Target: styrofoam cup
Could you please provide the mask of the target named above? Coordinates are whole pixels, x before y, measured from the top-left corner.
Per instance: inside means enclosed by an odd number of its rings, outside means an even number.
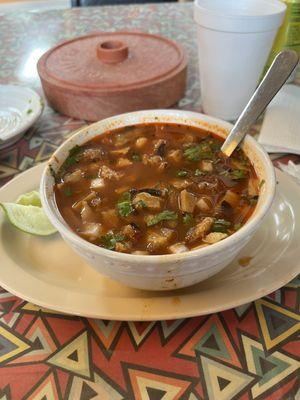
[[[227,120],[235,120],[244,108],[254,91],[267,60],[270,51],[277,31],[282,23],[286,8],[285,4],[278,0],[195,0],[194,7],[194,16],[197,26],[197,35],[202,104],[204,113]]]

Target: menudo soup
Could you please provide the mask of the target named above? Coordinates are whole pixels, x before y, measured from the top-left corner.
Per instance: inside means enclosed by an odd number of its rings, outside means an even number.
[[[55,177],[55,190],[57,205],[63,217],[72,229],[83,238],[96,245],[115,251],[136,254],[166,254],[183,252],[212,244],[224,239],[239,229],[249,219],[257,203],[260,184],[253,168],[242,150],[238,149],[230,158],[226,158],[220,151],[222,139],[207,131],[181,125],[154,123],[127,127],[102,134],[81,146],[75,146]]]

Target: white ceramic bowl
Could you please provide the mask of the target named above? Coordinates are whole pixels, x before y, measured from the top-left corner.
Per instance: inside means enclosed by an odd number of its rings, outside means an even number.
[[[185,287],[204,280],[220,271],[231,262],[250,239],[259,226],[270,207],[274,196],[275,186],[275,178],[273,166],[268,156],[261,146],[251,137],[247,136],[244,141],[243,149],[253,165],[259,178],[264,179],[265,183],[262,187],[257,207],[248,222],[238,231],[222,241],[207,247],[180,254],[156,255],[132,255],[112,251],[96,246],[83,239],[73,232],[58,211],[53,190],[54,180],[50,173],[49,165],[56,171],[68,155],[69,150],[75,145],[81,145],[94,137],[112,129],[141,123],[154,122],[170,122],[202,128],[212,131],[222,137],[226,136],[232,125],[208,116],[192,112],[172,110],[151,110],[130,113],[117,116],[103,120],[82,129],[62,144],[50,159],[42,177],[41,186],[41,195],[43,207],[51,222],[56,227],[63,238],[76,252],[98,271],[124,284],[132,287],[150,290],[167,290]]]
[[[10,146],[22,137],[25,133],[38,119],[42,113],[43,109],[43,106],[41,98],[35,91],[27,87],[16,85],[5,85],[0,85],[0,149]]]

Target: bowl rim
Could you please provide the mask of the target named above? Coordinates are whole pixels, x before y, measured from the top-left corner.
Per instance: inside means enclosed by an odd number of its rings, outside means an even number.
[[[193,118],[206,123],[213,124],[222,130],[228,131],[234,126],[230,123],[214,117],[191,111],[168,109],[165,110],[161,109],[157,110],[152,110],[138,111],[118,115],[104,119],[87,126],[82,127],[62,143],[47,162],[41,178],[40,190],[43,209],[51,222],[57,229],[61,235],[85,250],[98,256],[105,256],[118,261],[131,262],[135,264],[141,263],[146,264],[177,262],[183,259],[191,259],[215,255],[228,249],[237,242],[250,235],[254,231],[269,209],[274,198],[276,182],[274,167],[267,153],[259,143],[251,135],[247,135],[243,142],[255,150],[255,154],[262,162],[267,177],[265,187],[269,191],[265,202],[257,206],[257,213],[237,231],[223,240],[212,245],[181,253],[157,255],[139,255],[112,251],[96,245],[89,242],[73,232],[67,223],[60,214],[58,208],[54,209],[50,203],[47,190],[47,184],[52,177],[50,173],[49,167],[57,157],[70,142],[84,134],[90,129],[102,124],[117,121],[123,118],[134,116],[142,118],[153,115],[153,122],[155,122],[155,115],[159,117],[174,117]],[[125,123],[119,127],[130,125]]]

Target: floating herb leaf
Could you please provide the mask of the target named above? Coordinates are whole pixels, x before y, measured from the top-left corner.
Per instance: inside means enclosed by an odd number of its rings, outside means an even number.
[[[125,192],[121,197],[121,198],[117,204],[118,213],[123,217],[127,217],[128,216],[135,211],[131,203],[131,196],[129,192]]]
[[[28,109],[27,112],[28,116],[29,115],[34,111],[32,109]]]
[[[140,155],[141,154],[135,153],[134,152],[131,157],[134,162],[140,162],[142,159]]]
[[[177,171],[176,175],[179,177],[186,177],[188,175],[188,171],[184,170],[181,170]]]
[[[219,172],[219,175],[225,176],[229,176],[230,174],[230,170],[223,170]]]
[[[195,172],[195,176],[201,176],[206,175],[206,172],[203,171],[199,169],[196,169]]]
[[[216,140],[210,140],[209,143],[211,149],[213,149],[211,150],[215,152],[220,151],[222,144],[222,143]]]
[[[238,169],[240,170],[235,170],[231,171],[230,176],[233,180],[237,180],[246,178],[246,175],[247,171],[242,169]]]
[[[100,241],[101,245],[107,249],[112,250],[114,250],[117,242],[121,242],[125,240],[125,237],[122,235],[120,234],[108,233],[107,234],[101,237]]]
[[[166,210],[156,215],[151,219],[147,222],[147,226],[152,226],[166,220],[176,220],[178,217],[177,213],[176,213],[173,211]]]
[[[186,225],[193,225],[195,221],[193,216],[191,215],[193,214],[186,213],[183,217],[183,223]]]
[[[210,159],[213,157],[213,153],[211,148],[207,142],[203,142],[197,145],[188,147],[184,152],[184,157],[189,161],[198,161],[202,159]]]
[[[213,232],[221,232],[226,233],[231,224],[232,223],[228,221],[223,219],[216,219],[214,222],[212,229]]]
[[[81,150],[81,147],[79,145],[75,145],[74,147],[69,150],[69,155],[71,156],[75,156],[79,154]]]
[[[222,175],[228,177],[233,180],[237,180],[246,178],[247,172],[247,170],[239,169],[234,170],[230,169],[226,169],[228,170],[224,170],[220,172],[219,171],[219,175]]]
[[[77,157],[69,156],[65,161],[63,167],[66,168],[66,169],[75,164],[78,162],[76,158]]]
[[[142,200],[140,200],[136,203],[136,207],[139,208],[147,208],[147,204]]]
[[[81,151],[81,147],[77,145],[76,145],[71,149],[69,151],[69,155],[65,161],[63,165],[63,166],[65,169],[70,167],[71,166],[75,164],[79,161],[78,156]]]

